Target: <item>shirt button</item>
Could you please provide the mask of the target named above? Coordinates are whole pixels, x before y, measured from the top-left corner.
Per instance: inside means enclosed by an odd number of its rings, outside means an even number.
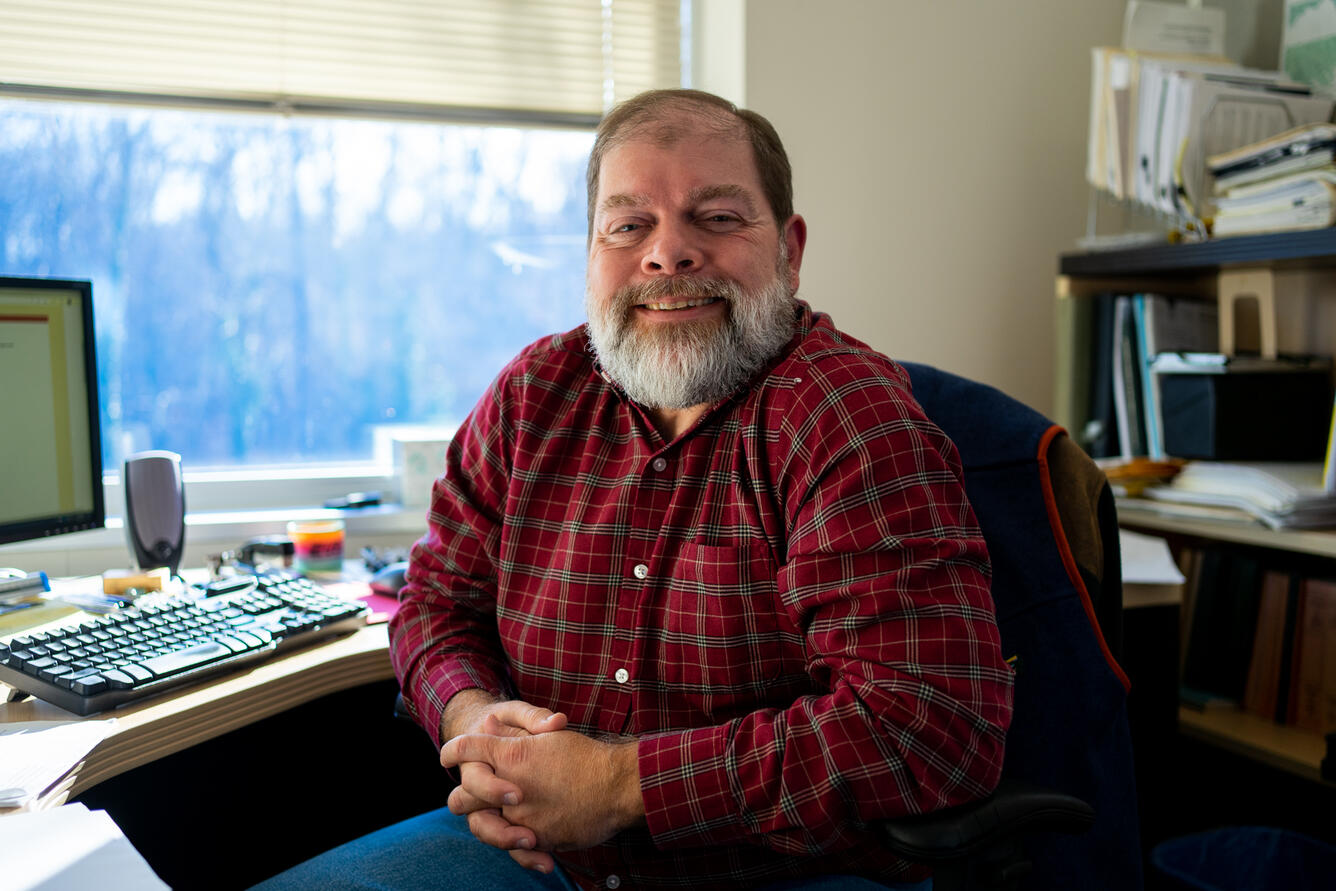
[[[651,463],[652,469],[657,472],[662,472],[667,469],[668,464],[667,460],[661,456],[655,458]]]
[[[633,568],[633,575],[638,579],[644,580],[648,577],[649,573],[648,565],[643,564],[636,564]]]
[[[627,682],[629,678],[629,672],[624,668],[618,668],[614,674],[615,679],[619,684],[623,684]]]
[[[609,889],[613,889],[613,891],[621,886],[621,880],[619,876],[615,874],[609,874],[605,881],[605,886]]]

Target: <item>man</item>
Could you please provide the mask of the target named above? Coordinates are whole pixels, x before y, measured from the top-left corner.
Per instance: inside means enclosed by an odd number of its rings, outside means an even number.
[[[469,864],[470,883],[506,888],[527,878],[557,887],[751,887],[804,878],[796,887],[872,887],[924,877],[883,850],[869,822],[961,803],[989,792],[999,776],[1012,684],[994,625],[986,550],[963,493],[956,450],[914,403],[905,372],[796,300],[807,225],[793,210],[788,160],[768,121],[694,90],[646,93],[614,109],[600,127],[589,168],[588,325],[527,347],[502,373],[456,435],[391,628],[393,658],[409,710],[442,746],[441,764],[460,773],[448,804],[455,817],[428,815],[411,836],[381,837],[378,849],[414,850],[415,881],[448,861]],[[458,839],[448,850],[421,846],[449,831]]]

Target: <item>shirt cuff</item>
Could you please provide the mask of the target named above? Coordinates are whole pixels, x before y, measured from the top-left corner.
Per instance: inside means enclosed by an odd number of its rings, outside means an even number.
[[[454,660],[435,666],[429,671],[418,676],[414,682],[415,701],[418,706],[420,722],[439,749],[446,741],[440,738],[442,717],[446,706],[453,696],[466,689],[482,689],[499,698],[504,698],[500,681],[489,671],[480,671],[474,666],[466,662]]]
[[[638,761],[647,825],[657,847],[664,849],[733,843],[749,834],[740,800],[732,786],[733,771],[728,768],[729,739],[734,728],[731,724],[642,737],[638,747]]]

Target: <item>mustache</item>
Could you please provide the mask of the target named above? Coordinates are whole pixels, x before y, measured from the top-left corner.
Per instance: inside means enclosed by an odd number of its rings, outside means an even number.
[[[715,296],[736,304],[742,293],[740,285],[728,279],[716,278],[698,278],[678,275],[624,286],[616,291],[613,304],[624,309],[649,302],[656,302],[666,298],[701,299]]]

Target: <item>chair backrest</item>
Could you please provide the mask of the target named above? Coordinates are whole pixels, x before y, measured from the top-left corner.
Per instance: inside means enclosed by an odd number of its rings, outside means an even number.
[[[1121,582],[1116,519],[1111,494],[1099,475],[1095,486],[1082,485],[1080,468],[1095,469],[1061,429],[1039,413],[994,388],[925,365],[902,363],[911,376],[915,396],[927,414],[956,444],[962,460],[967,491],[986,540],[993,566],[993,593],[1004,652],[1016,669],[1013,720],[1007,739],[1003,774],[1066,792],[1092,804],[1097,818],[1090,832],[1077,836],[1045,835],[1028,845],[1036,871],[1024,887],[1125,891],[1143,886],[1131,742],[1126,715],[1127,678],[1114,657],[1121,642]],[[1096,552],[1079,560],[1068,539],[1080,537],[1083,521]],[[1053,467],[1058,454],[1064,467]]]

